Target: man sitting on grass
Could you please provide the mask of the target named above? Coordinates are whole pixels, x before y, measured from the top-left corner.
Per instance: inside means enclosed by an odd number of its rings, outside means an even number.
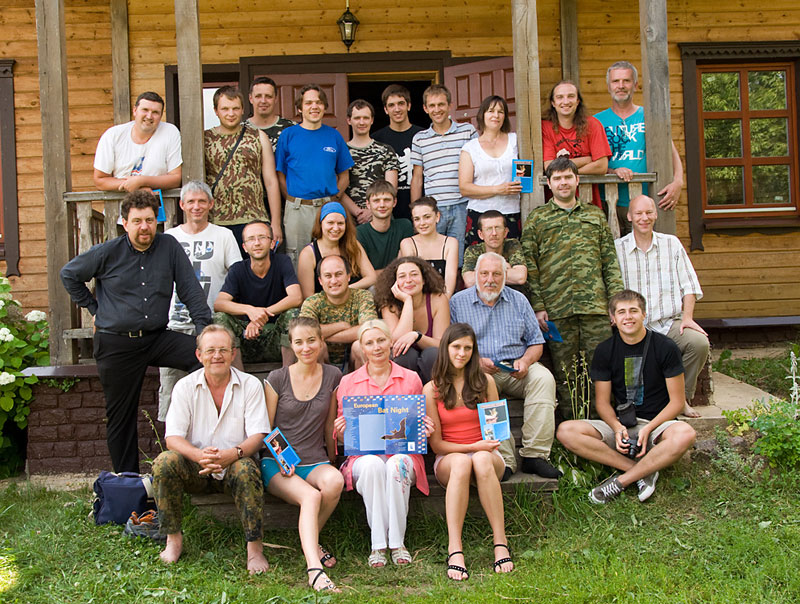
[[[204,366],[178,381],[173,390],[171,404],[167,413],[165,434],[167,449],[158,456],[152,466],[161,533],[167,536],[166,548],[159,554],[164,563],[175,563],[181,555],[183,542],[181,529],[184,492],[197,493],[217,493],[225,491],[232,495],[244,528],[247,545],[247,567],[251,575],[268,570],[269,565],[263,554],[262,527],[263,486],[259,467],[251,457],[262,448],[262,438],[270,431],[263,387],[258,379],[230,366],[236,352],[233,333],[224,326],[213,324],[206,327],[197,339],[196,356]]]
[[[590,374],[595,386],[596,409],[601,420],[575,420],[563,422],[558,428],[557,437],[565,447],[580,456],[615,468],[623,472],[611,476],[588,494],[593,503],[607,503],[632,484],[637,484],[639,500],[643,502],[653,494],[660,470],[675,463],[695,442],[696,434],[691,426],[675,419],[684,409],[684,375],[680,352],[676,344],[668,337],[644,328],[646,304],[643,295],[631,290],[624,290],[611,297],[609,304],[611,320],[617,331],[610,338],[597,346],[592,362]],[[629,402],[635,410],[636,425],[627,429],[620,420],[624,415],[622,408]],[[620,414],[620,419],[611,402],[612,393]],[[638,453],[631,450],[632,445],[640,449]]]

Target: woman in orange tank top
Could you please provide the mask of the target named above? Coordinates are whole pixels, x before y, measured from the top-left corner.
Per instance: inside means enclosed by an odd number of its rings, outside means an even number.
[[[436,478],[446,489],[446,518],[449,538],[447,564],[447,576],[455,581],[465,580],[469,577],[462,552],[462,530],[468,503],[470,482],[475,484],[493,534],[495,559],[494,572],[511,572],[514,567],[508,547],[504,524],[504,512],[500,479],[505,469],[505,464],[498,451],[499,441],[482,439],[477,408],[477,403],[498,400],[497,387],[492,377],[482,372],[475,333],[467,323],[455,323],[448,327],[441,338],[438,355],[433,371],[433,380],[424,386],[423,392],[426,396],[426,414],[434,420],[435,429],[429,440],[429,445],[437,455],[434,471]]]

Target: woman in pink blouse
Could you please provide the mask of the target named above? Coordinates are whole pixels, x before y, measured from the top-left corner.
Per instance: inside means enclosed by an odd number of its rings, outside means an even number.
[[[355,488],[364,499],[367,518],[371,531],[371,551],[368,563],[376,569],[387,564],[386,551],[388,546],[393,563],[399,566],[411,562],[412,558],[404,543],[411,485],[415,484],[425,496],[429,491],[423,458],[420,454],[375,455],[349,456],[341,467],[347,490]],[[366,361],[366,365],[342,378],[337,392],[338,412],[334,425],[337,437],[343,439],[347,421],[342,414],[342,401],[345,396],[422,394],[422,383],[417,374],[391,361],[391,331],[382,320],[370,320],[361,325],[358,332],[358,339]],[[433,422],[426,416],[425,425],[428,435],[433,429]]]

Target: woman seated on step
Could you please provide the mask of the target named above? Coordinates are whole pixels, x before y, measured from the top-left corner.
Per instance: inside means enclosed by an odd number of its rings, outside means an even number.
[[[498,450],[500,442],[496,440],[483,440],[476,404],[498,399],[498,391],[492,376],[484,374],[480,367],[480,357],[474,332],[467,323],[456,323],[449,326],[442,336],[431,382],[426,384],[423,391],[426,396],[426,412],[433,420],[435,428],[429,439],[429,445],[437,455],[434,465],[434,473],[437,479],[446,489],[446,518],[448,533],[447,577],[459,581],[469,578],[462,549],[462,530],[468,503],[470,483],[476,485],[480,501],[492,530],[494,547],[494,571],[503,573],[511,572],[514,568],[505,532],[503,502],[500,481],[506,466]]]
[[[323,290],[316,276],[316,267],[323,258],[330,255],[338,255],[346,258],[352,268],[350,287],[362,289],[367,289],[375,283],[375,271],[363,247],[356,238],[356,227],[340,202],[328,202],[319,208],[316,220],[312,229],[312,241],[301,250],[298,257],[297,274],[302,293],[303,299]]]
[[[309,585],[316,590],[339,591],[324,571],[336,565],[336,559],[318,543],[319,533],[338,503],[344,484],[343,476],[334,466],[336,450],[333,434],[333,427],[336,414],[336,394],[342,375],[338,368],[318,363],[323,342],[319,323],[314,318],[298,317],[290,321],[288,331],[291,347],[297,359],[294,364],[272,371],[265,380],[265,392],[270,424],[273,428],[278,427],[301,459],[301,465],[291,467],[289,474],[282,470],[273,457],[267,453],[261,463],[262,478],[268,493],[300,507],[298,527],[302,549],[306,560]]]
[[[431,265],[418,257],[399,257],[388,265],[379,276],[375,288],[376,307],[392,333],[392,355],[395,363],[419,373],[424,383],[431,379],[431,372],[437,354],[440,337],[450,322],[449,302],[445,292],[444,281]]]
[[[349,456],[341,467],[347,490],[354,488],[363,497],[371,533],[371,552],[368,560],[373,569],[387,565],[386,548],[390,550],[392,562],[397,565],[409,564],[413,559],[404,544],[410,489],[413,484],[426,496],[429,490],[423,457],[418,454]],[[338,439],[343,440],[346,427],[346,419],[342,414],[342,400],[349,396],[422,394],[422,382],[417,374],[391,361],[391,332],[383,320],[370,320],[360,325],[358,339],[366,362],[361,368],[344,376],[337,391],[338,415],[334,424]],[[426,433],[430,433],[434,425],[426,415],[425,422]]]
[[[424,196],[409,205],[416,234],[401,241],[399,256],[417,256],[430,263],[445,281],[446,293],[449,298],[455,292],[458,269],[458,242],[455,238],[438,233],[436,227],[441,217],[436,201],[433,197]]]

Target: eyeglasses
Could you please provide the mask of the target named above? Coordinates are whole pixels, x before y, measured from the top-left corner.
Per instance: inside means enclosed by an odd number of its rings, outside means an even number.
[[[231,348],[207,348],[200,353],[203,355],[209,357],[213,357],[218,353],[223,356],[225,356],[231,353],[233,349]]]
[[[243,239],[244,243],[252,243],[256,241],[268,241],[272,239],[272,237],[271,236],[261,235],[257,235],[259,236],[254,236]]]

